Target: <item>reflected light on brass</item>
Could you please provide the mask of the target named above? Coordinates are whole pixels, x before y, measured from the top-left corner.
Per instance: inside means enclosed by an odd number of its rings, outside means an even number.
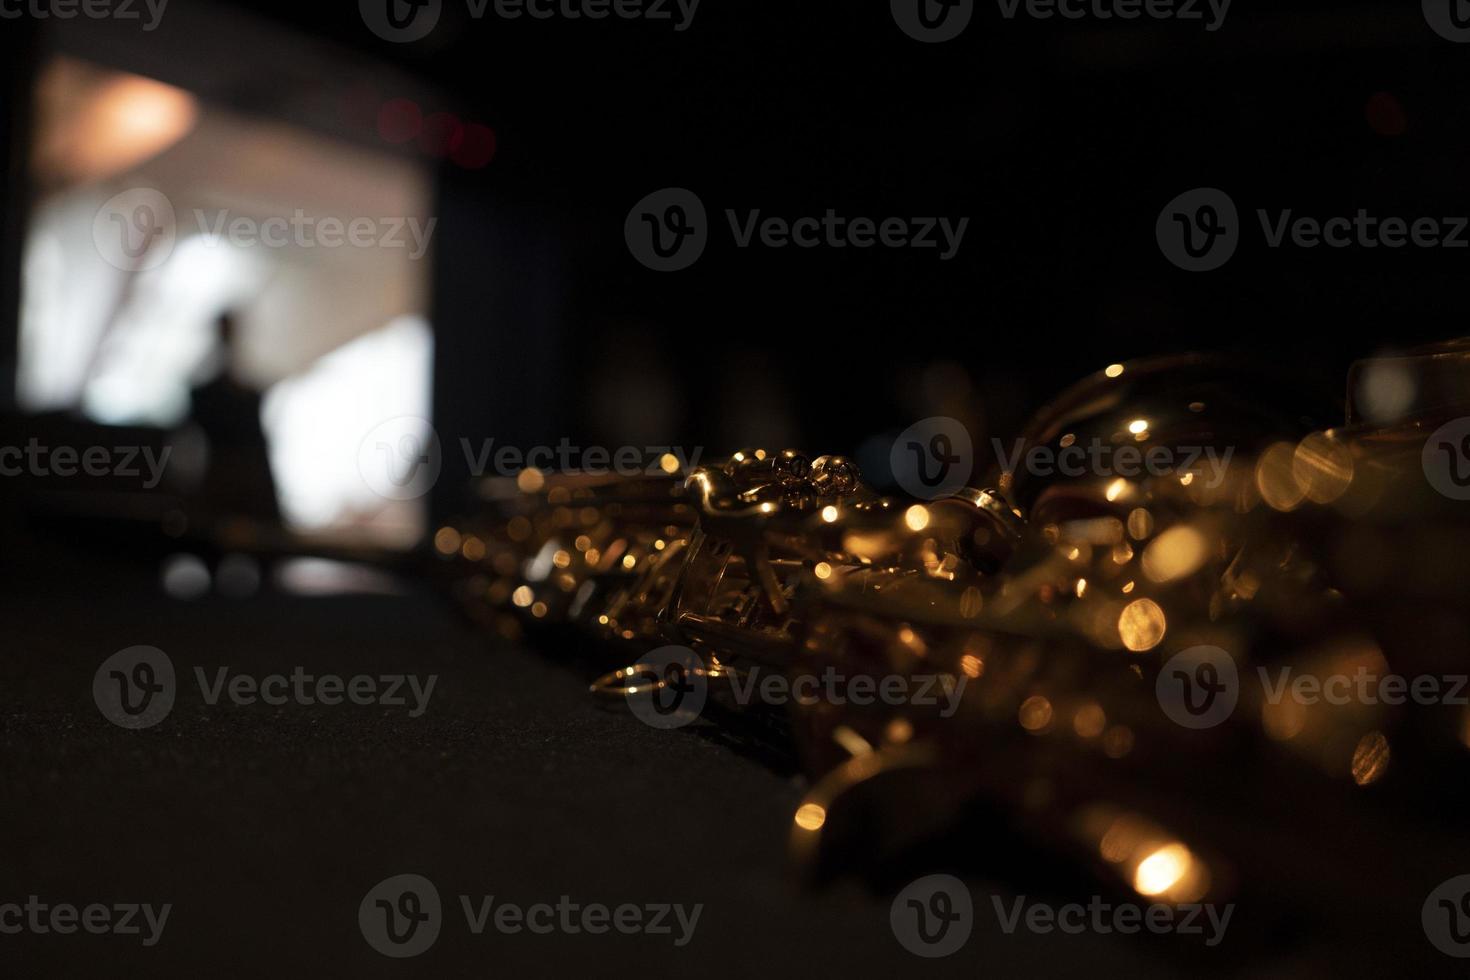
[[[1269,446],[1257,462],[1256,473],[1256,484],[1262,499],[1273,509],[1284,512],[1292,511],[1302,503],[1307,494],[1298,482],[1295,473],[1295,447],[1289,443],[1279,442]]]
[[[1146,548],[1142,561],[1144,575],[1154,582],[1164,583],[1190,576],[1204,564],[1208,553],[1208,542],[1199,531],[1188,525],[1179,525],[1163,532]]]
[[[797,827],[807,831],[817,831],[825,824],[827,815],[825,808],[818,804],[808,803],[799,807],[795,813],[794,821]]]
[[[1346,492],[1353,480],[1354,468],[1352,456],[1345,446],[1319,432],[1307,435],[1297,447],[1293,457],[1293,476],[1308,498],[1316,503],[1325,504],[1335,501]]]
[[[1134,652],[1143,652],[1154,648],[1163,640],[1167,626],[1164,610],[1150,598],[1140,598],[1131,602],[1123,609],[1118,621],[1118,631],[1125,647]]]
[[[1028,732],[1041,733],[1049,727],[1053,716],[1053,708],[1049,701],[1044,697],[1037,695],[1029,698],[1021,705],[1018,715],[1020,723]]]
[[[1390,759],[1390,750],[1388,740],[1381,732],[1373,731],[1363,737],[1358,743],[1354,751],[1351,766],[1352,777],[1358,786],[1367,786],[1379,780],[1387,770]]]

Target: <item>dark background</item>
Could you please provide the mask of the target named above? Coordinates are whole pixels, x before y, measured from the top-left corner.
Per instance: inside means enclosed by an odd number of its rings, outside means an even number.
[[[897,30],[886,3],[703,1],[689,31],[643,21],[454,21],[451,1],[432,42],[402,47],[372,37],[352,4],[281,2],[249,7],[357,58],[391,62],[434,87],[457,113],[495,126],[499,153],[485,169],[442,168],[435,259],[436,423],[442,438],[615,445],[644,431],[713,453],[784,437],[815,452],[847,452],[936,411],[922,379],[937,361],[963,367],[978,440],[1009,435],[1062,387],[1112,361],[1187,350],[1226,350],[1285,368],[1301,387],[1342,395],[1346,365],[1362,355],[1463,333],[1467,251],[1267,249],[1253,211],[1446,217],[1470,212],[1470,50],[1434,35],[1416,3],[1235,3],[1218,33],[1197,22],[1005,21],[984,2],[960,39],[922,46]],[[71,975],[82,956],[122,971],[378,975],[563,974],[572,968],[682,976],[710,973],[839,974],[865,967],[1003,975],[1168,970],[1170,958],[1121,941],[1018,939],[930,965],[903,954],[887,934],[887,896],[851,882],[801,898],[780,853],[798,786],[783,774],[695,736],[669,738],[587,705],[580,672],[494,645],[454,621],[433,598],[165,603],[147,562],[97,557],[18,530],[5,539],[4,793],[13,888],[60,900],[175,901],[169,934],[156,956],[88,941],[5,943],[24,975]],[[445,708],[426,719],[180,711],[161,729],[125,739],[95,713],[85,685],[105,654],[140,641],[167,648],[180,664],[440,671]],[[407,965],[376,958],[355,934],[355,902],[378,878],[412,868],[439,881],[441,892],[707,902],[696,951],[684,957],[647,943],[485,946],[449,931],[434,953]],[[722,221],[725,207],[774,215],[970,216],[963,249],[948,263],[929,251],[734,248]],[[18,257],[27,186],[22,167],[35,24],[2,22],[6,92],[0,130],[9,163],[0,242],[0,360],[13,360]],[[1221,271],[1191,275],[1168,264],[1154,241],[1154,218],[1175,194],[1200,185],[1228,191],[1249,227],[1239,252]],[[623,217],[641,196],[668,185],[699,193],[717,225],[703,259],[683,273],[655,274],[633,261],[622,240]],[[239,50],[258,65],[259,88],[212,96],[266,114],[281,112],[299,67],[280,51]],[[610,387],[634,407],[635,426],[609,415],[596,393]],[[454,507],[461,483],[448,453],[437,506]],[[163,17],[158,51],[190,43]]]
[[[1462,332],[1464,250],[1267,248],[1254,210],[1310,215],[1449,216],[1470,211],[1463,175],[1470,143],[1470,51],[1431,32],[1416,4],[1233,3],[1222,29],[1208,34],[1201,22],[1002,19],[995,4],[979,3],[969,29],[950,43],[920,45],[898,30],[885,3],[703,3],[687,32],[667,22],[469,19],[464,4],[447,0],[439,27],[423,43],[390,45],[369,33],[352,4],[252,3],[249,8],[357,58],[395,65],[437,87],[444,108],[496,128],[498,156],[482,170],[443,167],[435,258],[436,422],[442,437],[617,445],[644,430],[714,453],[785,438],[815,452],[856,452],[864,441],[934,412],[921,378],[936,361],[957,362],[970,378],[977,446],[1014,434],[1031,412],[1076,379],[1113,361],[1185,350],[1231,350],[1285,367],[1341,399],[1345,367],[1356,357]],[[848,217],[942,215],[971,218],[960,254],[943,263],[932,250],[735,248],[723,209],[786,217],[822,214],[829,207]],[[1204,275],[1177,270],[1158,252],[1153,223],[1166,201],[1194,186],[1218,186],[1234,198],[1247,229],[1240,250],[1224,268]],[[702,196],[714,226],[708,251],[690,270],[660,275],[632,260],[621,234],[632,203],[663,186],[685,186]],[[259,78],[246,90],[209,93],[234,107],[279,114],[301,100],[299,52],[240,50],[238,58],[259,60]],[[160,53],[205,41],[174,33],[169,15],[148,42]],[[133,69],[168,76],[168,58],[143,55]],[[609,414],[598,386],[617,388],[626,410]],[[13,290],[14,227],[3,281]],[[6,21],[13,45],[31,25]],[[12,125],[25,100],[6,100]],[[629,409],[651,390],[645,414]]]

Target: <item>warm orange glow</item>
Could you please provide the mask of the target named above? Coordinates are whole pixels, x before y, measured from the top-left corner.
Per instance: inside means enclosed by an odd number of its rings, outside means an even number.
[[[456,554],[461,546],[461,537],[458,531],[451,527],[446,526],[437,531],[434,538],[435,549],[441,554],[448,556]]]
[[[1163,532],[1146,548],[1142,561],[1143,572],[1150,580],[1161,583],[1174,581],[1191,575],[1203,565],[1208,555],[1208,543],[1203,534],[1189,525],[1178,525]]]
[[[1358,743],[1354,751],[1351,768],[1353,778],[1357,785],[1366,786],[1378,781],[1387,770],[1390,759],[1390,750],[1388,741],[1381,732],[1373,731],[1363,737]]]
[[[1192,869],[1194,858],[1187,848],[1178,843],[1171,843],[1155,850],[1140,862],[1134,874],[1134,887],[1142,895],[1149,896],[1162,895],[1181,882]]]
[[[70,182],[102,180],[122,174],[154,158],[186,136],[196,124],[200,110],[194,97],[178,88],[141,76],[103,70],[69,59],[59,59],[46,70],[40,82],[41,128],[37,141],[37,170],[44,178]]]
[[[1102,734],[1106,725],[1106,715],[1102,708],[1094,703],[1089,703],[1080,708],[1075,715],[1073,721],[1074,730],[1081,738],[1094,738]]]
[[[1118,622],[1119,633],[1125,647],[1134,652],[1143,652],[1154,648],[1163,640],[1166,630],[1166,617],[1161,607],[1151,599],[1141,598],[1131,602],[1123,609]]]
[[[1256,483],[1262,499],[1273,509],[1284,512],[1293,510],[1301,504],[1307,493],[1297,480],[1294,467],[1295,447],[1289,443],[1279,442],[1269,447],[1258,460],[1256,470]]]
[[[1037,733],[1044,731],[1051,723],[1053,715],[1053,709],[1051,703],[1044,697],[1038,695],[1030,697],[1022,704],[1018,714],[1020,723],[1028,732]]]
[[[821,805],[813,803],[808,803],[799,807],[795,814],[794,821],[799,828],[809,831],[819,830],[825,824],[827,813]]]

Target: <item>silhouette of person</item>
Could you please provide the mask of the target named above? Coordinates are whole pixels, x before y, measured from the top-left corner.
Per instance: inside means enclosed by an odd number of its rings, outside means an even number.
[[[192,421],[204,435],[208,445],[208,458],[201,484],[201,508],[221,521],[239,519],[278,522],[280,517],[265,435],[260,422],[261,394],[237,377],[237,328],[234,313],[225,310],[216,320],[220,367],[215,376],[192,391]]]

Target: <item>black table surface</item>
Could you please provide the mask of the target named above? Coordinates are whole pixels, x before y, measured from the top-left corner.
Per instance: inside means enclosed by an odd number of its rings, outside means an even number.
[[[945,959],[920,959],[902,949],[888,925],[894,891],[848,876],[815,889],[802,886],[786,853],[786,835],[804,787],[798,777],[691,731],[660,732],[589,698],[587,666],[567,650],[521,648],[478,630],[424,583],[408,583],[403,595],[302,596],[267,588],[248,598],[172,599],[160,589],[158,559],[38,539],[0,552],[1,719],[3,723],[0,902],[172,904],[160,942],[145,948],[138,936],[0,934],[0,953],[8,976],[171,975],[402,976],[574,975],[574,971],[656,976],[953,975],[957,976],[1170,975],[1179,964],[1136,936],[1001,934],[983,907],[992,888],[973,881],[978,926],[964,948]],[[438,675],[427,710],[418,718],[402,707],[207,704],[193,681],[193,670],[288,674],[298,666],[311,673]],[[472,933],[460,908],[460,895],[504,903],[702,904],[693,939],[680,948],[672,935]],[[377,881],[406,872],[434,881],[446,908],[443,928],[433,948],[412,959],[389,959],[369,947],[358,927],[358,904]],[[180,678],[178,701],[164,722],[140,732],[105,721],[92,698],[92,676],[109,654],[142,643],[167,652]]]

